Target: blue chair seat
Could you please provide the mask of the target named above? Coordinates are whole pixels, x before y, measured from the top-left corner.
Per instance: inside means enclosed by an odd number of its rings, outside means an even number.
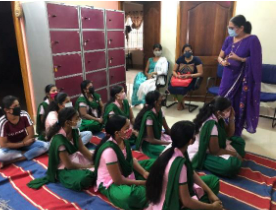
[[[217,86],[212,86],[214,87],[210,87],[208,90],[209,93],[214,95],[218,95],[219,89],[219,87]]]
[[[261,102],[272,102],[276,101],[276,93],[269,93],[261,92],[260,99]]]

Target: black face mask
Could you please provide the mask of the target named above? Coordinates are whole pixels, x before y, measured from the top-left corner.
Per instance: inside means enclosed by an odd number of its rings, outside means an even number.
[[[92,94],[94,94],[94,87],[90,87],[89,89],[89,93]]]
[[[192,53],[190,52],[185,52],[184,56],[187,58],[190,58],[192,55]]]
[[[21,110],[21,108],[19,107],[15,107],[14,109],[13,107],[13,111],[12,115],[16,116],[20,116]]]

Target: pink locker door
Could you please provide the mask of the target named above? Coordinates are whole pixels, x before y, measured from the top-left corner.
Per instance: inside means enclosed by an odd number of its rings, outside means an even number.
[[[122,47],[126,46],[125,45],[124,41],[125,43],[124,31],[108,31],[107,34],[108,40],[107,42],[108,48],[117,48]]]
[[[76,51],[80,51],[80,42],[79,35],[78,31],[50,31],[51,41],[52,52],[53,54],[58,53],[72,52]]]
[[[98,51],[96,52],[85,52],[84,56],[85,58],[85,64],[86,72],[99,69],[106,68],[105,51]]]
[[[77,29],[79,28],[78,19],[78,11],[77,6],[69,6],[53,4],[47,4],[48,15],[49,25],[50,28],[64,28]]]
[[[72,77],[61,79],[54,81],[56,82],[56,86],[62,90],[62,91],[67,93],[69,96],[73,96],[81,93],[80,85],[83,80],[83,77],[81,76],[76,76]]]
[[[69,55],[61,55],[53,56],[54,72],[54,74],[55,78],[60,77],[66,76],[74,74],[82,73],[82,65],[81,54],[73,54]]]
[[[101,10],[85,8],[81,8],[81,12],[82,26],[83,29],[104,29],[103,12],[105,11]]]
[[[107,29],[124,29],[124,14],[123,12],[107,11],[106,12],[106,19]]]
[[[109,81],[110,85],[121,82],[125,82],[126,78],[125,75],[125,67],[124,66],[120,67],[111,69],[109,69]]]
[[[92,81],[93,85],[95,88],[96,89],[97,89],[107,86],[107,82],[106,71],[104,70],[102,71],[95,72],[87,74],[86,75],[86,79]]]
[[[101,95],[101,100],[102,98],[103,103],[106,103],[108,99],[108,95],[106,87],[105,89],[97,90],[99,91],[96,90],[95,92]]]
[[[83,46],[85,51],[92,50],[101,49],[105,49],[104,32],[102,31],[83,31]]]
[[[125,63],[125,53],[124,49],[121,49],[117,50],[109,50],[108,53],[108,57],[109,67],[121,65],[124,65]]]

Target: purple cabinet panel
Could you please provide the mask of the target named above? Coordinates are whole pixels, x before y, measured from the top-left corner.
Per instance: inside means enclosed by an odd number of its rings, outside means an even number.
[[[57,77],[61,77],[74,74],[82,73],[82,67],[81,54],[73,54],[71,55],[63,55],[53,56],[54,72],[55,78]]]
[[[83,81],[83,77],[81,76],[73,76],[75,77],[66,78],[54,81],[56,82],[56,86],[62,90],[62,91],[67,93],[70,96],[76,95],[81,93],[80,87],[80,83]]]
[[[81,8],[81,12],[82,26],[83,29],[104,29],[103,14],[103,10],[92,9],[86,8]]]
[[[53,4],[47,4],[48,13],[49,27],[52,28],[60,28],[77,29],[79,28],[78,19],[78,10],[76,6],[69,6]]]
[[[110,85],[113,84],[120,82],[124,82],[126,78],[125,77],[125,67],[123,66],[121,67],[110,69],[109,70],[109,81]]]
[[[108,41],[107,42],[108,48],[115,48],[124,47],[125,41],[124,32],[122,31],[111,31],[107,32]]]
[[[52,53],[62,53],[69,52],[80,51],[80,44],[79,33],[76,31],[50,31],[51,41]]]
[[[105,51],[98,51],[96,52],[87,52],[84,54],[85,58],[85,64],[86,72],[89,71],[105,68],[106,68],[105,53]]]
[[[95,88],[96,89],[103,88],[101,87],[107,86],[106,73],[106,71],[104,70],[102,71],[100,71],[92,73],[86,74],[86,79],[92,81],[93,85]]]
[[[103,31],[83,31],[83,42],[84,50],[90,50],[103,49],[105,48],[104,33]]]
[[[123,65],[125,64],[125,53],[124,49],[120,49],[118,50],[109,50],[108,53],[108,59],[109,65],[110,67],[114,66]]]
[[[106,21],[107,29],[124,29],[124,13],[120,12],[110,11],[106,11],[106,15],[107,15]]]
[[[103,103],[106,103],[108,99],[108,96],[107,89],[103,89],[96,91],[96,92],[101,95],[101,100],[102,98]]]

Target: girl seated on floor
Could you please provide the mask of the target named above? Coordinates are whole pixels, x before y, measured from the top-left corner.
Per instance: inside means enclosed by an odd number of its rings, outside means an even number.
[[[148,176],[148,171],[155,160],[137,161],[132,155],[130,144],[127,140],[132,135],[132,130],[130,127],[130,121],[125,116],[115,115],[108,119],[105,128],[107,135],[96,149],[94,155],[95,172],[97,176],[95,191],[99,190],[99,192],[106,196],[114,205],[122,209],[130,210],[135,209],[144,209],[147,205],[147,201],[145,191],[145,180]]]
[[[77,100],[75,104],[75,109],[79,112],[82,119],[82,124],[80,128],[80,131],[84,131],[99,132],[102,130],[103,126],[103,121],[102,117],[103,111],[103,105],[100,94],[96,93],[93,86],[92,82],[89,80],[84,80],[81,84],[81,91],[82,93]]]
[[[124,116],[130,120],[131,126],[133,129],[134,121],[134,117],[132,109],[127,99],[126,98],[126,94],[124,88],[121,86],[117,85],[113,87],[112,86],[110,95],[111,99],[107,103],[105,106],[104,113],[104,123],[106,123],[109,118],[114,115],[120,115]],[[131,145],[135,144],[135,143],[138,133],[137,131],[133,130],[133,135],[127,140],[129,140]]]
[[[43,102],[39,104],[37,112],[36,125],[36,132],[39,136],[39,139],[44,140],[45,140],[45,130],[43,125],[45,116],[45,114],[49,106],[49,105],[54,99],[58,92],[56,85],[50,84],[45,87],[45,93],[46,95]]]
[[[200,129],[200,133],[196,140],[195,144],[189,147],[188,150],[189,155],[195,169],[200,169],[204,168],[215,174],[231,177],[237,174],[242,164],[242,158],[245,154],[245,141],[240,137],[233,136],[235,132],[235,113],[230,100],[223,97],[218,97],[204,106],[200,111],[194,121],[198,129]]]
[[[10,95],[3,98],[1,107],[0,111],[0,115],[4,115],[0,119],[0,168],[6,165],[20,161],[26,160],[30,160],[48,151],[49,143],[34,139],[34,130],[33,123],[29,115],[26,111],[21,110],[20,106],[19,101],[16,97]]]
[[[146,194],[150,204],[148,210],[173,210],[204,209],[223,210],[222,204],[217,195],[219,191],[219,179],[213,175],[208,175],[200,177],[193,169],[187,153],[188,146],[194,143],[196,131],[195,126],[192,122],[186,121],[179,121],[173,125],[171,131],[172,147],[164,151],[152,166],[149,176],[146,182]]]
[[[143,109],[139,113],[136,118],[134,126],[134,129],[139,130],[139,134],[136,141],[136,149],[141,150],[145,154],[151,158],[157,158],[164,149],[166,144],[167,145],[171,143],[170,133],[170,129],[167,124],[165,117],[162,112],[161,107],[162,101],[162,97],[158,91],[152,91],[147,94],[145,99],[146,103]],[[162,126],[164,127],[166,134],[162,134]]]
[[[49,158],[48,165],[47,176],[43,178],[36,179],[28,183],[28,186],[31,188],[37,189],[44,185],[49,183],[58,181],[65,187],[74,190],[79,191],[87,188],[93,184],[94,177],[94,173],[90,170],[92,166],[92,154],[83,144],[80,135],[79,128],[81,124],[81,119],[75,109],[71,107],[72,108],[65,108],[60,111],[58,115],[58,123],[55,123],[49,130],[47,135],[47,139],[51,139],[51,143],[49,151]]]
[[[45,128],[46,134],[51,126],[53,126],[58,120],[58,112],[67,107],[73,107],[72,103],[69,96],[65,93],[63,92],[61,92],[57,94],[54,100],[55,101],[52,101],[46,112],[45,116],[45,120],[44,125],[45,123]],[[90,141],[92,137],[92,132],[90,131],[82,131],[81,133],[80,131],[80,136],[83,143],[85,145],[90,142]]]

